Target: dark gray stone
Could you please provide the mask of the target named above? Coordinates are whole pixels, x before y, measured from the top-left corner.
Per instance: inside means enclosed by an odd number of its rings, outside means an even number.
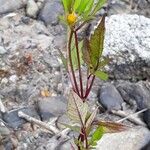
[[[41,117],[42,120],[47,120],[51,118],[52,117],[54,117],[62,115],[66,112],[66,109],[67,111],[66,106],[67,106],[65,98],[63,96],[59,97],[61,96],[55,96],[57,97],[53,97],[43,98],[38,101],[38,105],[39,113]]]
[[[38,119],[39,119],[39,117],[36,111],[33,107],[25,107],[27,108],[22,108],[10,111],[10,112],[3,114],[3,120],[9,125],[7,126],[14,128],[12,129],[17,129],[21,127],[25,122],[26,124],[26,120],[23,119],[18,116],[18,112],[21,111],[29,115]]]
[[[142,150],[150,150],[150,141],[141,149]]]
[[[41,10],[41,11],[39,15],[39,19],[45,22],[46,25],[54,25],[58,24],[59,18],[58,20],[58,16],[62,14],[63,13],[63,9],[62,5],[59,0],[47,0],[44,6]]]
[[[143,119],[147,125],[150,130],[150,109],[149,109],[143,113]]]
[[[126,83],[122,83],[117,86],[117,88],[120,92],[124,100],[130,103],[130,101],[136,101],[138,109],[139,110],[146,108],[150,108],[150,99],[149,101],[150,96],[150,92],[146,86],[145,87],[144,82],[139,82],[135,84],[136,83],[124,82]]]
[[[120,110],[121,108],[122,103],[124,102],[121,96],[117,90],[114,85],[107,83],[103,85],[101,89],[99,94],[99,98],[98,100],[107,110],[111,110],[115,109],[116,110]]]

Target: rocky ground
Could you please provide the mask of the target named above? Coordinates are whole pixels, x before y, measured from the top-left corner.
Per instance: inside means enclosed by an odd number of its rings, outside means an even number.
[[[65,27],[58,21],[58,16],[64,12],[59,0],[0,0],[0,107],[3,103],[5,109],[1,108],[0,119],[0,150],[54,150],[70,150],[70,144],[54,137],[50,132],[39,127],[35,124],[26,121],[18,116],[18,112],[21,111],[33,117],[46,123],[49,123],[51,119],[62,115],[66,110],[66,96],[70,87],[70,83],[60,58],[58,50],[65,50],[66,32]],[[150,132],[148,128],[150,128],[150,38],[150,0],[126,0],[122,1],[114,0],[109,1],[108,3],[97,16],[97,20],[105,11],[108,11],[108,16],[106,19],[106,30],[104,56],[109,55],[113,60],[106,68],[109,74],[109,79],[106,83],[96,79],[93,89],[89,97],[91,106],[100,105],[100,113],[96,116],[104,120],[115,121],[119,120],[123,118],[109,112],[123,112],[127,114],[137,112],[146,108],[149,109],[135,118],[138,120],[138,125],[127,120],[122,123],[133,127],[127,131],[113,134],[106,134],[98,144],[97,150],[140,150],[143,146],[143,150],[148,150],[150,143]],[[67,121],[64,115],[60,120]]]

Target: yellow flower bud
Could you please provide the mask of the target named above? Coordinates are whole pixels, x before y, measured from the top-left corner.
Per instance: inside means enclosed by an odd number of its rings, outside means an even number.
[[[72,14],[68,14],[67,19],[67,21],[69,25],[73,25],[76,21],[77,19],[77,15],[74,13],[70,13]]]

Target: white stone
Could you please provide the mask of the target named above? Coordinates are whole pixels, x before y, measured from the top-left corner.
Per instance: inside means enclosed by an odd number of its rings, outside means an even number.
[[[10,76],[9,81],[13,82],[14,84],[18,79],[19,78],[15,75],[11,75],[13,76]]]
[[[43,3],[41,2],[37,2],[37,5],[40,10],[43,6]]]
[[[143,16],[133,15],[126,14],[123,14],[119,15],[113,15],[107,18],[106,19],[106,29],[105,42],[105,46],[103,54],[106,55],[113,55],[117,58],[119,57],[119,58],[120,62],[123,62],[123,58],[120,57],[118,56],[123,52],[128,52],[123,55],[129,55],[129,57],[127,57],[130,61],[134,61],[137,56],[135,55],[137,55],[143,59],[146,60],[150,60],[150,19]]]
[[[113,133],[105,134],[102,138],[98,143],[96,150],[140,150],[150,139],[150,132],[147,128],[143,127],[136,127],[123,132],[117,133]]]
[[[8,83],[8,79],[7,78],[3,78],[1,81],[1,84],[7,84]]]
[[[7,51],[4,47],[0,46],[0,55],[2,55],[6,53]]]

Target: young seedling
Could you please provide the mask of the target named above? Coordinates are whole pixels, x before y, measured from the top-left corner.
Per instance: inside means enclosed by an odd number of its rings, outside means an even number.
[[[102,55],[104,43],[105,27],[105,16],[102,17],[96,28],[89,38],[86,37],[79,41],[78,33],[83,27],[87,23],[94,18],[95,14],[99,11],[104,4],[105,4],[106,0],[98,0],[95,4],[94,0],[61,0],[64,7],[64,16],[60,17],[63,22],[67,25],[68,29],[67,58],[60,52],[62,60],[66,68],[70,78],[72,85],[72,89],[69,96],[68,103],[68,108],[67,112],[69,117],[72,121],[76,123],[76,126],[72,126],[65,124],[65,126],[70,128],[75,131],[79,133],[78,137],[74,139],[76,145],[78,150],[87,150],[94,149],[96,145],[98,140],[102,137],[104,133],[109,132],[116,132],[124,130],[126,126],[111,122],[104,122],[96,120],[97,108],[92,114],[89,110],[89,107],[87,102],[87,98],[91,90],[95,77],[97,77],[103,80],[108,80],[108,75],[102,69],[109,63],[109,58],[104,58]],[[85,86],[83,80],[83,74],[85,71],[85,66],[87,71],[87,78]]]

